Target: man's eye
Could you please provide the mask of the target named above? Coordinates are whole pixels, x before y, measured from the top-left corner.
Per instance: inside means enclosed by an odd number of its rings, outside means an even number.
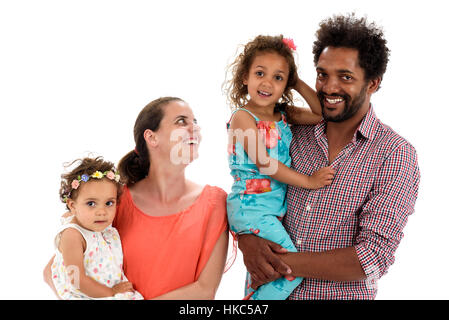
[[[320,79],[324,78],[325,76],[325,74],[321,72],[318,72],[317,74],[317,78]]]
[[[348,75],[343,75],[345,76],[342,76],[343,79],[347,81],[353,79],[352,77]]]

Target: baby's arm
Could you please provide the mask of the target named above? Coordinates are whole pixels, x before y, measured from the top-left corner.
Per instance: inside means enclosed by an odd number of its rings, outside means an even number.
[[[305,100],[308,105],[309,105],[310,109],[306,108],[302,108],[291,106],[286,107],[287,116],[289,123],[293,124],[314,125],[318,123],[322,120],[322,111],[320,102],[315,91],[303,81],[297,77],[296,84],[294,88]]]
[[[321,168],[311,176],[301,174],[286,166],[281,162],[269,156],[264,142],[262,137],[259,133],[254,119],[250,114],[245,111],[237,111],[233,116],[230,127],[230,138],[233,145],[237,141],[243,146],[248,156],[256,165],[261,173],[270,176],[280,182],[294,186],[310,189],[317,189],[331,184],[335,171],[330,167]]]
[[[80,232],[72,228],[67,228],[61,234],[59,249],[62,254],[65,266],[71,266],[72,274],[68,274],[72,277],[72,284],[79,285],[79,290],[90,297],[95,298],[107,297],[114,296],[115,294],[133,290],[132,289],[132,284],[128,282],[123,282],[111,288],[101,284],[90,277],[86,275],[84,267],[84,259],[85,241]]]

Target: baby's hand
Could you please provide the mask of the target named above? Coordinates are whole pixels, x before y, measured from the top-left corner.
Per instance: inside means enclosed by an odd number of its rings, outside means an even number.
[[[125,281],[124,281],[112,287],[112,292],[113,290],[114,295],[120,293],[130,292],[134,292],[135,291],[131,282]]]
[[[333,180],[336,171],[331,167],[330,166],[328,167],[324,167],[318,170],[312,174],[309,178],[309,182],[308,189],[318,189],[331,184]]]

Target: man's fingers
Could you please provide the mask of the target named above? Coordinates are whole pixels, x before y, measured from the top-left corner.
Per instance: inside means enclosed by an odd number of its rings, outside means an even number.
[[[280,253],[287,253],[288,251],[288,250],[284,248],[280,245],[276,243],[273,242],[269,242],[269,246],[273,252]]]

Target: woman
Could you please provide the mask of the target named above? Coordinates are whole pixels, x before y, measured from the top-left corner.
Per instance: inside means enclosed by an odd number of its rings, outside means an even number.
[[[124,256],[124,272],[129,280],[145,299],[213,299],[221,279],[225,265],[228,240],[228,233],[226,217],[226,194],[222,189],[208,185],[202,186],[185,179],[185,167],[198,156],[198,147],[201,139],[194,115],[189,105],[179,98],[165,97],[156,100],[147,105],[138,115],[134,129],[136,148],[121,159],[118,169],[126,184],[118,207],[114,225],[120,233]],[[49,261],[44,273],[45,280],[53,288]]]

